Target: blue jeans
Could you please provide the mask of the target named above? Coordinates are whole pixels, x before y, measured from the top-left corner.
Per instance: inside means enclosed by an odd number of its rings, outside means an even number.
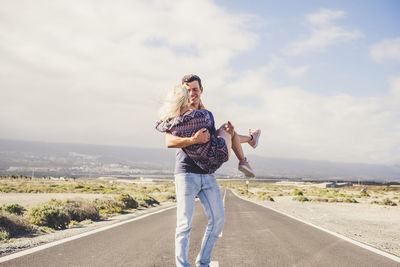
[[[208,223],[202,243],[200,252],[197,257],[196,262],[196,266],[208,266],[211,260],[211,254],[215,244],[222,230],[225,220],[225,216],[222,198],[219,186],[213,174],[180,173],[182,174],[175,174],[175,181],[177,205],[177,224],[175,238],[175,245],[176,265],[185,267],[190,266],[188,261],[189,241],[190,232],[192,228],[192,220],[195,202],[195,197],[198,196],[204,208],[208,219]]]

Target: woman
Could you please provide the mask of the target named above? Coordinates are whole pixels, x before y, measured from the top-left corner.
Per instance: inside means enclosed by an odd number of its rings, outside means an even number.
[[[209,142],[202,144],[196,144],[183,148],[187,155],[202,169],[208,173],[213,173],[225,162],[229,160],[232,144],[241,145],[231,123],[224,124],[216,131],[214,127],[214,119],[212,113],[206,109],[194,110],[189,109],[189,93],[185,85],[178,85],[169,90],[166,100],[160,110],[160,120],[156,124],[156,129],[161,132],[169,132],[175,136],[184,137],[191,137],[198,131],[203,128],[207,129],[210,133],[210,138]],[[239,169],[248,177],[254,177],[254,174],[245,157],[239,164]]]

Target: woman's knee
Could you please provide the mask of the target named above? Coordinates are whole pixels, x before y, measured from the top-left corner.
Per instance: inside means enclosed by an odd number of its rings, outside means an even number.
[[[221,126],[217,131],[217,135],[222,137],[231,139],[232,137],[228,131],[224,128]]]
[[[217,129],[217,133],[220,132],[226,132],[227,133],[225,125],[227,125],[225,124],[227,123],[223,124]]]

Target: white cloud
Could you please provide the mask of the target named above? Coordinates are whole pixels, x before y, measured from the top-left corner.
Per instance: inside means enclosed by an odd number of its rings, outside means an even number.
[[[304,65],[306,66],[296,67],[288,67],[287,70],[288,76],[293,78],[297,78],[302,76],[308,71],[310,67],[309,65]]]
[[[259,105],[254,104],[250,106],[239,103],[224,105],[214,109],[215,115],[220,124],[226,120],[231,120],[239,132],[246,132],[250,128],[261,128],[263,133],[259,146],[256,151],[244,146],[246,153],[255,153],[263,155],[286,158],[299,158],[327,160],[342,162],[380,163],[384,164],[400,162],[400,155],[392,149],[400,145],[400,111],[397,104],[388,105],[388,99],[392,98],[392,94],[397,94],[400,83],[398,78],[392,80],[387,94],[383,97],[356,97],[346,94],[327,96],[309,92],[302,88],[282,86],[268,79],[268,73],[264,68],[256,71],[247,73],[233,83],[226,86],[226,90],[217,89],[212,93],[214,98],[220,98],[224,95],[233,95],[245,99],[250,96],[255,96]]]
[[[389,101],[391,104],[391,105],[396,107],[397,106],[400,114],[400,76],[396,76],[398,77],[391,77],[389,81],[389,89],[390,87],[389,96]]]
[[[323,8],[322,7],[319,11],[319,12],[306,15],[306,18],[308,22],[312,24],[317,26],[330,24],[333,20],[337,19],[342,18],[345,16],[345,12],[340,10],[331,10]]]
[[[289,44],[283,51],[288,55],[295,56],[311,52],[322,51],[326,48],[341,42],[345,42],[362,37],[362,33],[357,30],[350,31],[340,26],[335,25],[334,21],[345,16],[345,12],[338,10],[321,9],[316,13],[306,15],[306,19],[311,27],[310,26],[311,33],[307,37]]]
[[[370,54],[371,58],[377,62],[384,62],[389,61],[400,62],[400,37],[397,38],[384,40],[370,47]]]
[[[207,81],[217,84],[229,75],[228,62],[236,54],[249,49],[255,44],[256,36],[247,31],[249,17],[231,15],[210,1],[186,1],[119,1],[115,2],[81,1],[5,1],[0,7],[0,83],[2,104],[0,108],[1,138],[12,138],[36,140],[147,146],[147,142],[159,134],[151,130],[157,113],[157,99],[168,87],[178,83],[183,75],[192,72],[207,77]]]
[[[163,136],[152,129],[157,116],[158,100],[167,88],[179,82],[184,73],[197,73],[202,77],[205,91],[202,97],[206,105],[214,112],[217,123],[232,120],[240,132],[245,133],[250,128],[260,127],[264,131],[258,149],[250,152],[266,156],[289,157],[333,160],[351,162],[392,163],[400,160],[399,155],[391,152],[393,147],[399,144],[400,120],[398,99],[400,83],[396,77],[390,81],[390,92],[383,98],[359,98],[348,95],[324,96],[308,92],[304,88],[283,86],[270,77],[270,72],[280,69],[292,76],[300,76],[308,71],[308,66],[289,67],[281,57],[273,57],[270,63],[257,70],[234,74],[230,67],[230,60],[241,52],[252,49],[258,38],[248,30],[250,16],[230,14],[209,1],[118,1],[113,3],[93,1],[5,1],[0,7],[0,96],[2,102],[0,109],[0,138],[138,146],[159,147],[163,145]],[[296,48],[297,54],[322,48],[337,42],[356,38],[357,34],[334,25],[332,21],[344,17],[344,13],[323,11],[307,17],[313,33]]]

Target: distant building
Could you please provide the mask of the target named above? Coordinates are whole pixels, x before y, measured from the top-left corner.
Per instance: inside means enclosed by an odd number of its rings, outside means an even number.
[[[326,184],[326,188],[336,188],[347,187],[352,186],[352,183],[351,182],[343,183],[339,183],[334,182]]]

